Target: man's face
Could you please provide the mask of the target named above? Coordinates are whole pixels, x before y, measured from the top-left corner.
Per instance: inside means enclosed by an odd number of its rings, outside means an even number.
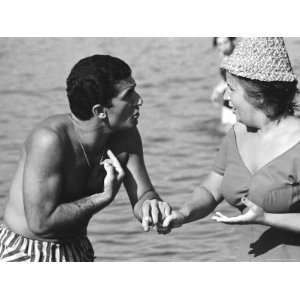
[[[139,116],[139,108],[143,103],[142,99],[139,94],[135,90],[136,84],[133,78],[130,75],[130,77],[117,83],[115,87],[117,94],[111,101],[111,106],[108,110],[108,118],[111,128],[118,130],[131,128],[137,125]]]

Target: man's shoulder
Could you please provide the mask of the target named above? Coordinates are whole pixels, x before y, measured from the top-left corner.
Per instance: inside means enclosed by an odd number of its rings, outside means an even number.
[[[42,146],[48,146],[54,144],[61,143],[62,139],[65,134],[65,128],[64,119],[63,115],[54,115],[42,121],[36,125],[29,135],[26,141],[27,144],[35,143],[37,147],[39,145]]]
[[[56,127],[50,126],[46,121],[41,123],[34,128],[27,138],[25,142],[25,147],[26,151],[34,152],[36,154],[44,155],[48,154],[52,156],[52,154],[59,155],[64,148],[64,144],[62,137],[62,135]]]
[[[40,145],[45,145],[59,142],[59,135],[56,131],[51,128],[44,126],[46,127],[43,127],[35,128],[28,137],[26,142],[33,143]]]

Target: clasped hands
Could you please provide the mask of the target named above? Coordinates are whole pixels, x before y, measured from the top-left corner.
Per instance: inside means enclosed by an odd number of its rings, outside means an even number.
[[[148,231],[152,228],[160,234],[166,234],[170,232],[172,228],[179,227],[183,224],[184,220],[184,216],[178,211],[173,210],[168,203],[160,200],[154,199],[149,200],[144,200],[141,210],[141,218],[142,224],[144,231]]]

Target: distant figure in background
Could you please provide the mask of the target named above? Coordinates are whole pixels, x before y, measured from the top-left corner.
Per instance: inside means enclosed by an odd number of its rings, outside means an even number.
[[[222,131],[227,132],[236,121],[236,117],[232,111],[231,105],[228,100],[224,100],[224,94],[226,90],[227,86],[225,76],[225,71],[222,69],[220,69],[221,80],[218,84],[214,89],[211,96],[211,100],[214,104],[218,106],[222,105],[221,120],[221,126]],[[231,55],[235,47],[235,43],[236,39],[235,37],[213,37],[213,47],[218,49],[222,61],[227,58]]]
[[[134,216],[142,223],[145,231],[163,221],[164,217],[170,213],[170,208],[167,203],[162,201],[152,185],[144,163],[142,142],[137,126],[139,115],[139,109],[143,102],[136,90],[136,84],[129,66],[122,60],[106,55],[96,55],[80,60],[72,69],[67,81],[67,94],[71,113],[52,116],[40,123],[29,135],[22,149],[22,154],[10,190],[9,198],[4,214],[4,224],[0,226],[0,260],[5,261],[94,261],[93,248],[87,236],[87,227],[92,216],[101,211],[113,201],[123,182],[132,206]]]

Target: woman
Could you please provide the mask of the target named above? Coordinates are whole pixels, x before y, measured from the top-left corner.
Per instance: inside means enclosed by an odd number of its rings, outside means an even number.
[[[225,72],[222,68],[220,71],[221,81],[217,84],[213,91],[211,96],[211,100],[214,104],[218,105],[222,104],[222,109],[221,118],[222,130],[227,133],[228,131],[236,121],[236,118],[232,111],[232,109],[229,104],[230,101],[224,100],[224,94],[226,90],[227,86],[225,76]],[[213,46],[218,49],[220,55],[222,60],[227,59],[232,53],[235,47],[235,43],[236,37],[213,37]]]
[[[232,249],[235,253],[235,260],[300,260],[300,204],[300,120],[294,116],[295,102],[295,96],[297,92],[297,80],[293,72],[285,46],[282,38],[245,38],[238,44],[234,53],[223,63],[223,67],[226,71],[226,79],[228,87],[224,97],[231,102],[238,121],[228,133],[223,142],[215,161],[213,170],[195,193],[193,200],[185,204],[181,209],[175,211],[164,221],[164,226],[169,229],[204,217],[211,213],[223,199],[241,211],[238,216],[229,217],[217,211],[213,219],[218,222],[229,224],[250,224],[246,226],[240,226],[234,227],[240,238],[232,244]]]

